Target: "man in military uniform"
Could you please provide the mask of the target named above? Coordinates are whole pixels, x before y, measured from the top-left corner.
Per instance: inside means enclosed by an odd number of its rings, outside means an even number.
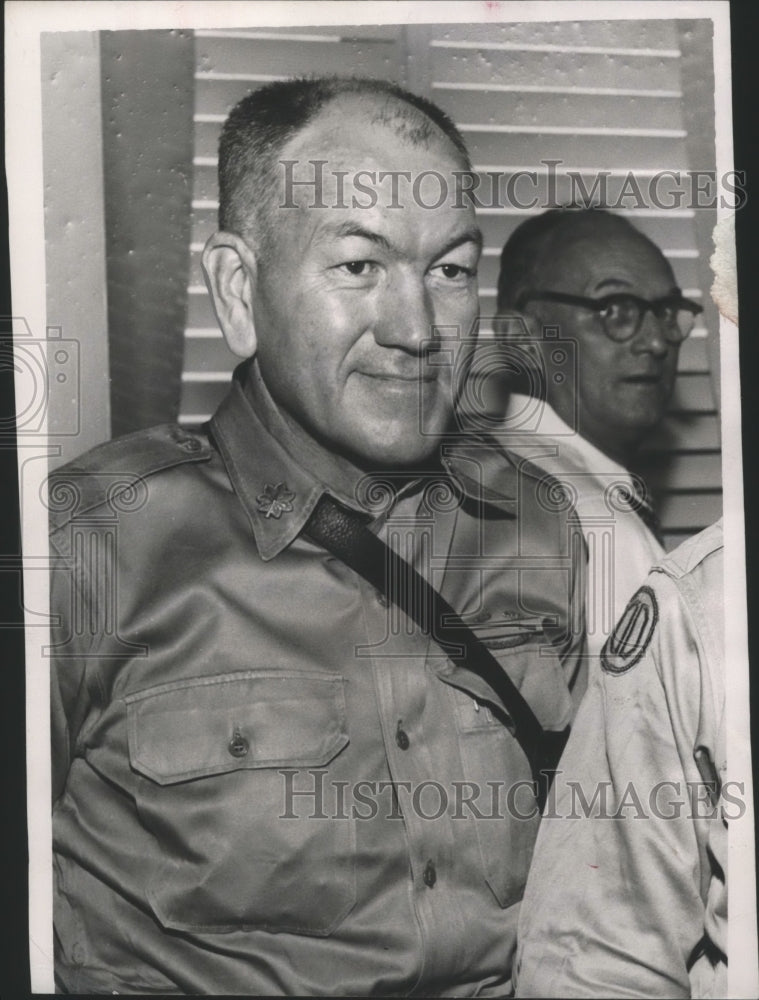
[[[724,578],[722,526],[720,522],[681,545],[658,565],[632,599],[602,651],[600,675],[591,682],[560,766],[548,808],[543,821],[520,915],[517,997],[722,997],[727,996],[727,821],[742,816],[739,786],[726,782],[724,639]]]
[[[599,209],[553,209],[520,223],[503,248],[498,284],[498,329],[514,349],[510,367],[523,373],[508,401],[501,439],[512,452],[532,460],[558,479],[574,502],[590,551],[586,594],[588,650],[595,660],[613,626],[652,565],[664,555],[657,522],[643,477],[635,471],[637,449],[660,426],[673,392],[680,345],[689,334],[701,307],[681,296],[670,265],[658,247],[622,217]],[[525,318],[526,327],[507,318],[516,313]]]
[[[545,730],[563,731],[570,719],[583,639],[572,515],[538,502],[542,476],[483,443],[452,434],[455,343],[443,347],[443,330],[467,336],[477,315],[477,267],[481,239],[471,206],[454,192],[470,161],[457,130],[435,106],[392,85],[366,80],[315,79],[272,84],[244,98],[225,124],[220,145],[220,229],[209,241],[202,259],[221,328],[231,349],[243,358],[228,396],[201,433],[164,426],[106,444],[56,474],[51,491],[54,592],[53,738],[56,964],[59,988],[72,992],[502,996],[509,988],[517,914],[538,821],[531,796],[515,799],[534,776],[512,710],[444,638],[422,611],[432,585],[520,692]],[[362,553],[376,549],[402,556],[399,588],[370,583]],[[398,198],[381,180],[420,179],[417,197]],[[453,195],[442,205],[421,184],[443,177]]]

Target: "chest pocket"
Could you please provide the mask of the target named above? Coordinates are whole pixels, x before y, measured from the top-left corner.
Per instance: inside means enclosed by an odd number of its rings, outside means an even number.
[[[462,689],[451,686],[450,695],[453,701],[462,761],[467,781],[472,782],[479,793],[481,817],[475,813],[470,820],[475,823],[485,878],[501,907],[505,908],[518,902],[522,897],[539,823],[529,763],[518,742],[482,700]],[[522,693],[543,727],[547,729],[562,729],[571,719],[572,705],[564,674],[557,656],[542,632],[523,636],[522,641],[501,649],[491,648],[492,653]]]
[[[148,888],[148,899],[163,927],[188,931],[221,932],[255,928],[326,937],[338,926],[356,902],[355,829],[353,820],[327,818],[321,807],[319,788],[326,777],[324,769],[349,743],[342,676],[298,671],[255,670],[164,684],[126,697],[131,768],[138,773],[137,802],[143,823],[156,838],[161,859]]]

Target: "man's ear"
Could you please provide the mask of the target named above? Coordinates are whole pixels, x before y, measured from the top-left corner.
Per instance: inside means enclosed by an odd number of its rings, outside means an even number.
[[[253,314],[253,306],[257,268],[255,254],[241,236],[219,230],[211,236],[204,247],[201,260],[203,270],[219,325],[231,351],[239,357],[250,358],[256,353],[257,343]]]

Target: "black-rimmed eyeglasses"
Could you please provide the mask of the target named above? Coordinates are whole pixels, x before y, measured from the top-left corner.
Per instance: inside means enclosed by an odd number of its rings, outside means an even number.
[[[615,293],[596,299],[555,291],[531,291],[520,294],[515,306],[520,312],[529,301],[548,301],[577,306],[590,310],[598,314],[605,333],[611,340],[622,343],[633,338],[641,328],[645,315],[649,310],[658,319],[665,341],[676,345],[685,340],[692,330],[695,322],[695,317],[703,311],[702,306],[678,294],[673,294],[654,300],[648,300],[629,293]]]

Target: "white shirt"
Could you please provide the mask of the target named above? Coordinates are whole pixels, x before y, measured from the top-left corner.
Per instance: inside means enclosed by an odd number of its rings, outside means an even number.
[[[528,459],[558,480],[574,504],[588,548],[586,603],[587,646],[591,664],[597,663],[603,645],[636,589],[642,584],[650,569],[664,554],[663,548],[629,502],[635,491],[631,473],[571,429],[546,402],[515,393],[511,396],[503,423],[498,428],[497,435],[504,447],[521,458]],[[561,499],[546,491],[546,504],[560,503]]]
[[[720,522],[684,543],[660,563],[633,598],[604,652],[579,712],[544,814],[519,917],[516,996],[521,997],[722,997],[726,996],[727,910],[727,822],[744,816],[740,783],[726,779],[722,530]],[[713,783],[715,797],[711,801],[704,785]]]

